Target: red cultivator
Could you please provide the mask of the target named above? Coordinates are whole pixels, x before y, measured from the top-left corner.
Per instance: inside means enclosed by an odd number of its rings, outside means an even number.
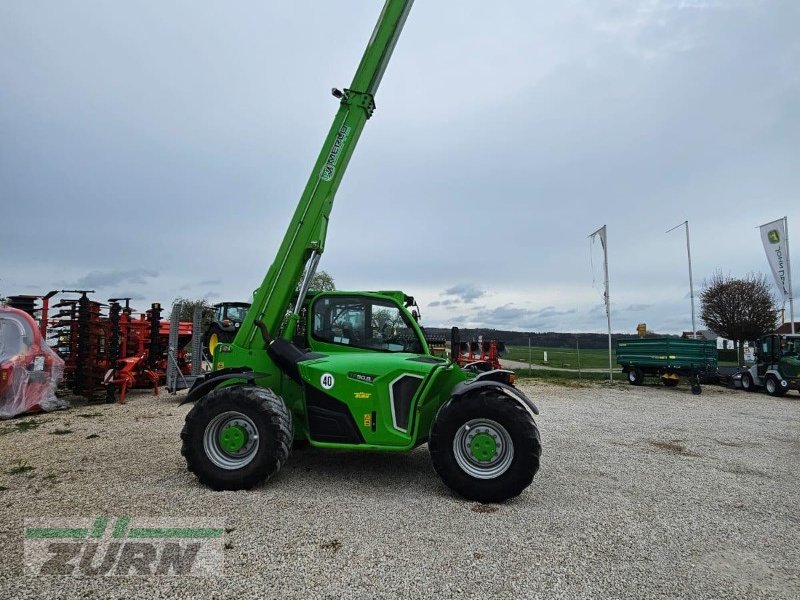
[[[166,352],[169,329],[169,322],[161,319],[161,306],[154,303],[150,309],[138,319],[131,319],[132,312],[128,305],[129,299],[110,299],[109,320],[111,327],[111,342],[109,346],[109,367],[102,382],[107,388],[107,401],[113,401],[115,390],[119,390],[119,402],[124,403],[128,388],[154,387],[154,394],[158,394],[158,385],[164,380],[168,358]],[[177,356],[178,369],[187,376],[191,370],[184,348],[192,336],[192,323],[180,322],[178,332],[180,349]],[[125,308],[121,307],[119,301],[125,301]]]
[[[130,298],[114,298],[106,305],[88,299],[89,290],[70,290],[64,292],[81,294],[78,298],[65,298],[52,307],[60,309],[49,322],[52,339],[56,340],[56,348],[65,361],[64,385],[73,392],[91,400],[124,401],[128,389],[152,387],[157,394],[159,385],[164,380],[167,364],[167,341],[169,334],[169,322],[161,319],[161,305],[156,303],[146,313],[136,315],[130,305]],[[181,322],[179,326],[179,347],[183,348],[192,336],[192,324]],[[188,375],[191,369],[184,350],[178,350],[175,357],[180,371]]]

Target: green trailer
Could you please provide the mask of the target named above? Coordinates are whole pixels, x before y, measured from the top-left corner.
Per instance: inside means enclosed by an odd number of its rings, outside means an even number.
[[[701,393],[700,379],[716,372],[718,363],[718,353],[715,341],[662,337],[645,338],[621,339],[617,344],[616,352],[617,362],[627,375],[629,383],[641,386],[646,376],[659,377],[665,386],[672,387],[677,386],[681,376],[686,377],[690,380],[693,394]]]

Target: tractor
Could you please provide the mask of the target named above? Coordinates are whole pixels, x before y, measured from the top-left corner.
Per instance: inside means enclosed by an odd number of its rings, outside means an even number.
[[[788,335],[770,334],[761,337],[756,343],[755,364],[741,373],[741,387],[746,391],[755,391],[762,388],[771,396],[782,396],[791,389],[800,390],[800,335]]]
[[[246,490],[273,477],[287,460],[294,444],[305,443],[316,448],[358,451],[407,452],[427,442],[434,469],[447,486],[463,497],[480,502],[500,502],[518,495],[530,484],[539,468],[541,442],[535,419],[539,409],[514,383],[514,373],[499,369],[470,374],[457,365],[457,340],[449,357],[433,356],[419,323],[414,299],[400,291],[314,291],[308,289],[323,252],[334,197],[367,120],[374,114],[376,92],[411,7],[412,0],[387,0],[349,89],[331,91],[341,104],[274,260],[232,342],[219,343],[213,351],[213,370],[195,382],[184,402],[194,403],[181,433],[183,454],[189,470],[204,484],[216,490]]]
[[[213,315],[210,322],[203,335],[203,347],[209,357],[212,356],[217,345],[221,342],[230,342],[234,339],[236,332],[243,321],[250,304],[243,302],[222,302],[213,305]]]

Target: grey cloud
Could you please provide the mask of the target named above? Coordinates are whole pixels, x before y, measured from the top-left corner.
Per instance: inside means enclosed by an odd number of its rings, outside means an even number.
[[[200,288],[208,286],[217,286],[222,284],[222,279],[206,279],[196,282],[188,282],[182,285],[178,289],[181,291],[186,291],[191,289]]]
[[[443,292],[443,295],[448,296],[454,296],[456,297],[465,303],[470,303],[477,299],[486,295],[486,291],[475,285],[462,283],[451,287]]]
[[[650,304],[632,304],[627,306],[624,310],[628,312],[639,312],[644,311],[649,309],[654,305]]]
[[[549,306],[531,313],[534,316],[538,318],[546,318],[566,315],[575,313],[577,309],[570,309],[561,311],[557,310],[555,306]]]
[[[428,306],[433,307],[441,306],[444,307],[450,307],[461,303],[459,299],[447,298],[443,300],[436,300],[428,303]]]
[[[141,293],[128,290],[129,291],[119,291],[109,295],[110,298],[129,298],[133,301],[141,301],[147,298]]]
[[[82,277],[77,280],[77,286],[81,288],[103,288],[124,283],[142,285],[146,283],[147,279],[158,277],[158,272],[150,269],[140,268],[127,270],[91,271],[86,276]]]
[[[478,321],[488,326],[492,324],[503,325],[518,323],[532,315],[531,311],[523,308],[514,307],[511,303],[497,308],[478,311],[474,316],[474,320]]]

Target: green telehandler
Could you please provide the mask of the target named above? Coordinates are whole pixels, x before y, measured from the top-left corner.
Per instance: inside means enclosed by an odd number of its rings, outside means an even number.
[[[469,374],[451,358],[432,356],[423,334],[413,298],[398,291],[358,292],[313,292],[308,288],[322,255],[334,196],[367,120],[375,109],[374,96],[414,0],[387,0],[350,87],[332,92],[341,104],[276,256],[232,342],[215,346],[213,371],[196,381],[184,402],[195,402],[182,428],[182,453],[190,470],[205,484],[216,490],[248,489],[271,478],[287,460],[294,444],[307,443],[314,447],[360,451],[409,451],[427,441],[434,468],[449,488],[467,499],[497,503],[522,493],[538,471],[542,445],[534,417],[539,410],[514,384],[513,372],[500,370]],[[458,352],[459,342],[455,339],[451,350]]]

